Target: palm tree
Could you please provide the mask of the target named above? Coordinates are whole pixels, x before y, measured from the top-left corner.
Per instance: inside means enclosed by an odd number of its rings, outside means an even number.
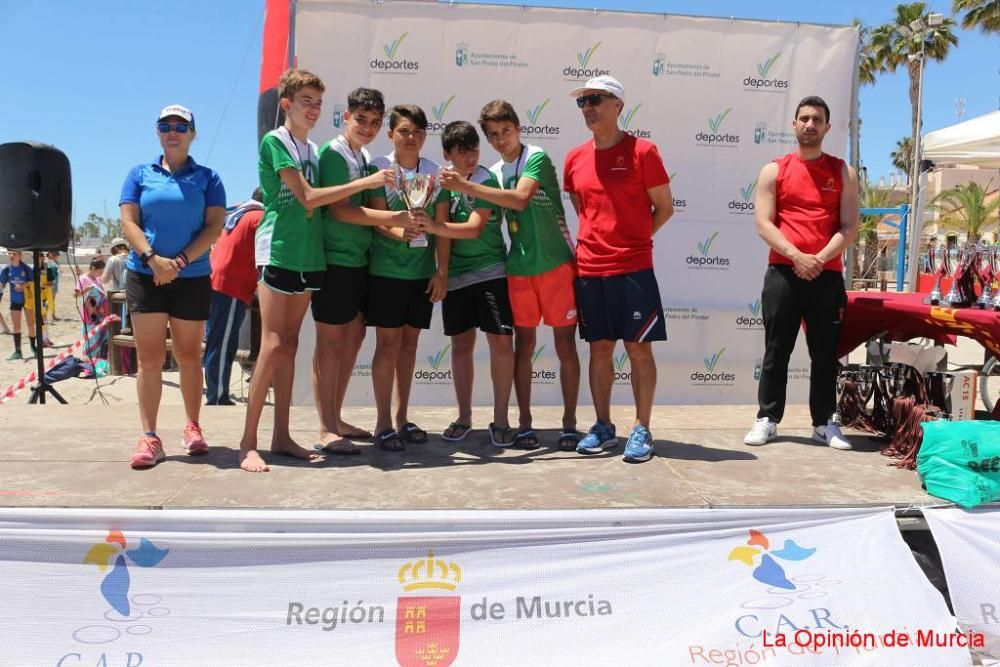
[[[882,214],[874,214],[870,215],[861,215],[856,243],[863,243],[864,264],[859,267],[861,271],[855,271],[854,275],[863,278],[868,278],[876,275],[879,256],[878,226],[883,218]],[[891,192],[887,189],[875,187],[866,181],[861,184],[861,208],[886,208],[890,206]],[[861,253],[855,252],[855,256],[860,264]]]
[[[928,26],[924,31],[914,32],[909,29],[910,22],[920,19],[927,25],[926,3],[921,2],[896,5],[894,19],[890,22],[871,29],[864,52],[871,60],[870,65],[873,73],[894,72],[901,65],[906,65],[909,78],[909,94],[911,105],[911,136],[918,136],[917,119],[918,97],[918,85],[920,73],[920,55],[939,62],[945,59],[951,47],[957,45],[959,39],[953,30],[955,23],[952,18],[945,18],[940,26]]]
[[[906,181],[908,185],[910,181],[911,174],[913,151],[912,137],[905,137],[897,141],[896,149],[891,153],[891,164],[895,167],[906,174]]]
[[[928,208],[942,214],[940,226],[965,232],[968,241],[979,241],[988,227],[997,226],[1000,207],[1000,190],[990,190],[991,182],[984,187],[975,182],[958,185],[937,195],[932,199]],[[992,197],[992,202],[987,200]]]
[[[952,9],[955,14],[964,13],[961,24],[963,28],[971,30],[977,28],[986,33],[1000,33],[1000,0],[953,0]]]

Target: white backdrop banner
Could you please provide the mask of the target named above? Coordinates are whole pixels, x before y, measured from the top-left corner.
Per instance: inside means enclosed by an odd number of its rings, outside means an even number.
[[[970,664],[943,599],[922,574],[899,535],[892,509],[830,509],[826,510],[724,510],[384,512],[5,510],[0,513],[0,619],[3,665],[353,665],[444,667],[451,665],[898,665],[939,667]]]
[[[423,107],[431,124],[423,156],[441,161],[440,132],[448,122],[463,119],[475,123],[482,105],[495,98],[509,99],[520,117],[523,141],[543,147],[551,156],[561,177],[564,154],[590,137],[569,92],[590,77],[610,73],[625,84],[626,98],[620,124],[623,130],[656,143],[671,177],[676,215],[657,236],[653,255],[662,298],[667,311],[668,342],[654,346],[661,373],[655,400],[659,403],[754,403],[756,396],[755,370],[764,349],[759,303],[767,249],[756,233],[753,212],[757,174],[764,163],[795,148],[791,123],[797,102],[806,95],[820,94],[831,107],[833,125],[823,148],[842,157],[847,143],[853,71],[858,38],[856,28],[617,12],[397,1],[392,2],[297,0],[295,40],[297,63],[321,76],[327,86],[323,115],[312,137],[321,143],[338,135],[348,92],[360,85],[382,90],[388,104],[413,103]],[[449,349],[437,308],[431,330],[422,334],[415,372],[413,404],[453,404]],[[539,404],[561,404],[557,359],[548,328],[540,328],[533,400]],[[300,404],[312,402],[309,374],[315,341],[311,320],[304,326],[293,399]],[[362,349],[347,403],[371,406],[370,366],[375,336],[370,335]],[[803,341],[792,358],[791,400],[804,401],[809,367]],[[476,356],[475,403],[491,404],[487,348],[481,341]],[[614,402],[631,401],[627,357],[617,357]],[[376,156],[392,150],[384,134],[370,146]],[[482,162],[490,166],[499,158],[483,139]],[[568,222],[575,235],[576,221],[567,198]],[[581,401],[589,401],[587,381],[583,381]],[[579,346],[586,369],[586,345]]]
[[[1000,564],[1000,506],[989,506],[968,510],[953,508],[924,509],[923,513],[931,530],[941,556],[953,608],[961,629],[983,635],[985,641],[980,653],[1000,659]]]

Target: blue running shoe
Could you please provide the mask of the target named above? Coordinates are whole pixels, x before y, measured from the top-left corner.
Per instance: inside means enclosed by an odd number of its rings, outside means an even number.
[[[636,425],[632,430],[628,439],[623,455],[623,461],[632,463],[649,461],[653,454],[653,439],[651,433],[644,427],[640,425]]]
[[[586,436],[577,443],[576,452],[583,454],[598,454],[607,449],[617,446],[617,441],[615,433],[615,426],[612,424],[607,424],[597,421]]]

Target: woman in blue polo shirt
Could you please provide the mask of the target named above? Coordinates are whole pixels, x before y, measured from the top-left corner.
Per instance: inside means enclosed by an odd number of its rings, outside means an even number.
[[[8,252],[10,264],[0,269],[0,295],[6,286],[10,285],[10,308],[13,326],[14,350],[7,360],[23,360],[22,347],[21,322],[21,313],[25,314],[32,353],[36,353],[37,343],[34,331],[34,312],[30,303],[26,304],[26,296],[33,278],[32,267],[23,263],[21,251],[13,250]]]
[[[181,105],[171,105],[161,110],[155,127],[163,153],[150,162],[136,165],[125,179],[120,200],[122,231],[132,249],[127,260],[126,298],[131,314],[138,361],[137,392],[143,431],[130,461],[133,468],[151,467],[165,458],[162,441],[156,433],[168,323],[172,350],[180,369],[180,382],[187,420],[182,440],[189,455],[205,454],[209,450],[198,423],[203,387],[201,345],[211,300],[209,250],[225,222],[225,192],[219,176],[209,168],[196,164],[188,152],[196,133],[193,113]]]

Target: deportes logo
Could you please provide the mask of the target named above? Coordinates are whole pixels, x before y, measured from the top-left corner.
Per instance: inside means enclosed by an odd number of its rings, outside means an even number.
[[[600,47],[603,42],[597,42],[590,47],[576,53],[577,65],[564,67],[562,71],[564,79],[574,81],[586,80],[598,76],[611,74],[610,70],[604,69],[591,64],[594,55]]]
[[[740,330],[763,330],[763,318],[761,314],[761,301],[759,298],[746,304],[747,311],[736,318],[736,328]],[[755,364],[755,379],[759,379],[759,371]]]
[[[627,353],[624,351],[613,357],[614,371],[614,383],[622,385],[630,384],[632,375],[631,371],[630,362]],[[633,315],[639,315],[641,319],[641,314],[636,311]]]
[[[720,368],[719,363],[726,349],[724,346],[719,351],[712,355],[703,359],[704,368],[704,372],[699,370],[691,373],[690,380],[692,385],[711,386],[730,386],[736,381],[736,375]]]
[[[654,57],[652,65],[652,73],[654,77],[658,77],[662,76],[666,68],[666,58],[664,53],[657,53]]]
[[[382,50],[384,58],[377,56],[371,60],[369,64],[372,71],[384,73],[411,74],[416,74],[419,69],[419,62],[405,59],[397,57],[401,46],[409,32],[404,32],[396,38],[383,44]]]
[[[727,118],[732,110],[731,106],[713,117],[708,119],[707,123],[709,130],[707,133],[703,130],[696,133],[695,137],[696,145],[702,146],[736,147],[740,140],[740,136],[727,131],[723,131],[723,127]]]
[[[537,348],[532,358],[532,382],[538,384],[553,384],[553,382],[558,376],[556,371],[549,369],[541,369],[537,367],[538,360],[545,351],[547,344],[544,344]]]
[[[770,77],[774,67],[782,55],[781,50],[764,61],[757,64],[755,73],[748,76],[743,80],[744,89],[762,92],[786,92],[789,86],[789,80]]]
[[[741,215],[753,215],[755,211],[754,199],[757,183],[757,179],[740,188],[740,192],[739,199],[733,199],[729,201],[727,206],[730,214]]]
[[[438,134],[442,133],[444,128],[447,124],[446,117],[447,110],[455,99],[457,95],[452,95],[448,98],[431,107],[433,120],[429,122],[427,130],[428,134]]]
[[[447,667],[455,661],[459,652],[461,601],[460,595],[439,595],[400,596],[397,601],[395,652],[400,667]],[[429,552],[426,559],[404,564],[398,571],[397,578],[405,592],[439,590],[453,593],[462,579],[462,570],[456,563],[434,558],[433,552]]]
[[[634,106],[626,112],[621,113],[619,117],[619,126],[621,130],[633,136],[640,138],[648,139],[652,137],[651,131],[647,129],[633,128],[632,126],[638,111],[642,106],[641,103]]]
[[[697,254],[691,254],[685,260],[688,268],[699,269],[722,270],[728,270],[730,263],[730,258],[726,256],[711,253],[712,246],[719,235],[717,231],[703,241],[697,242]]]
[[[556,139],[560,133],[560,127],[541,122],[541,117],[543,112],[550,102],[550,97],[546,99],[533,107],[527,109],[526,113],[529,123],[528,125],[523,125],[521,129],[522,133],[526,136],[542,139]]]
[[[426,357],[431,370],[421,369],[414,371],[414,379],[418,381],[418,384],[442,384],[449,383],[452,379],[452,373],[451,369],[440,369],[451,346],[448,343],[445,347]]]

